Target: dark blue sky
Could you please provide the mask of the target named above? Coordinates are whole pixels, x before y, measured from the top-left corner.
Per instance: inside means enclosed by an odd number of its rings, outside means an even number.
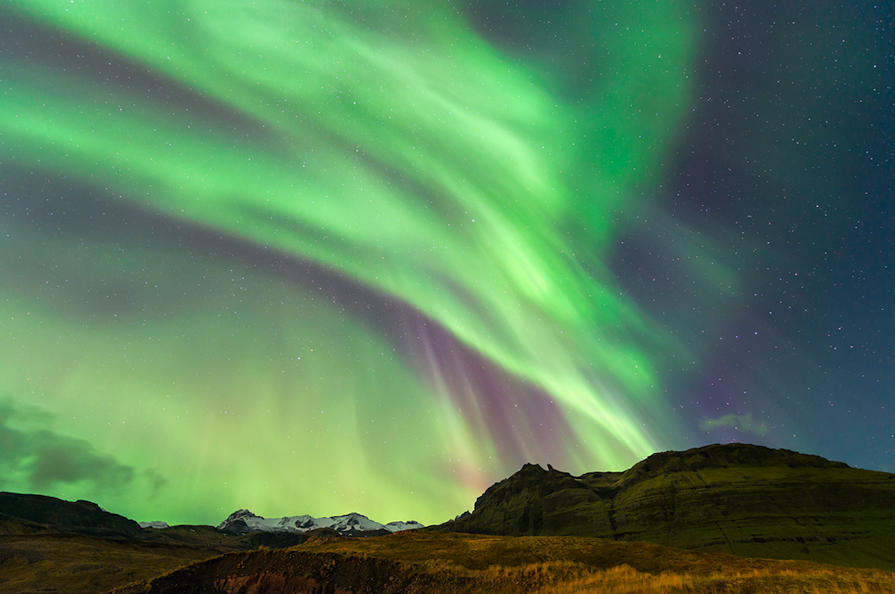
[[[641,303],[656,310],[695,308],[692,318],[679,311],[678,330],[710,355],[700,371],[680,372],[675,395],[684,409],[705,408],[751,415],[773,429],[754,440],[777,446],[794,447],[864,467],[895,471],[895,142],[895,56],[893,5],[889,2],[829,3],[715,3],[701,9],[706,33],[696,66],[697,90],[658,203],[661,214],[687,225],[691,240],[712,245],[743,281],[736,293],[719,302],[686,288],[686,278],[657,228],[631,231],[633,244],[625,254],[651,273],[668,277],[664,282],[646,283],[638,272],[615,267],[621,276],[630,275]],[[718,317],[725,319],[711,337],[703,335]]]

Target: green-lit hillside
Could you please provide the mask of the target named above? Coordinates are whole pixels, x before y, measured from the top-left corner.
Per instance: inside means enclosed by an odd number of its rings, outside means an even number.
[[[511,535],[578,535],[630,541],[638,540],[702,551],[782,559],[802,559],[848,566],[895,570],[895,475],[853,468],[815,456],[743,444],[731,444],[655,454],[622,473],[590,473],[577,477],[555,470],[527,464],[518,473],[488,489],[477,501],[474,512],[435,528],[442,531]]]

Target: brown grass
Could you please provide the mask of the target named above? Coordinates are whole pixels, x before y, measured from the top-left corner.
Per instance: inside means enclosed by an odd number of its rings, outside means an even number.
[[[776,571],[755,571],[744,573],[697,576],[690,574],[664,573],[657,575],[638,572],[629,566],[623,565],[615,568],[598,572],[588,576],[548,586],[540,590],[543,594],[568,594],[577,593],[610,594],[645,593],[666,594],[688,593],[709,594],[770,594],[835,593],[840,594],[877,593],[891,593],[895,584],[895,578],[891,575],[853,575],[839,571],[813,571],[802,573],[790,570]]]
[[[133,591],[156,591],[146,580],[167,573],[177,593],[178,575],[197,577],[213,591],[283,592],[283,589],[262,589],[256,582],[277,583],[312,574],[319,580],[338,573],[340,566],[355,568],[384,559],[394,564],[376,574],[385,586],[393,579],[410,579],[404,583],[423,584],[426,593],[565,594],[577,593],[610,594],[822,594],[895,593],[895,573],[824,565],[810,562],[744,558],[720,554],[703,554],[646,543],[618,542],[582,537],[505,537],[407,532],[379,538],[353,539],[315,539],[291,549],[267,549],[231,554],[198,566],[192,562],[215,556],[215,550],[72,536],[0,536],[0,592],[56,591],[63,593],[105,592],[128,583],[145,582]],[[368,585],[356,584],[357,591],[371,591]],[[415,582],[407,576],[429,576]]]
[[[604,594],[649,593],[656,594],[806,594],[821,593],[854,594],[895,592],[895,574],[877,570],[831,566],[810,562],[744,558],[721,554],[703,554],[646,543],[617,542],[579,537],[499,537],[452,534],[435,535],[409,532],[375,539],[312,541],[290,550],[308,552],[315,551],[365,555],[412,563],[424,572],[471,578],[485,591],[513,594],[524,592],[551,594],[591,593]]]
[[[855,573],[848,570],[832,569],[814,569],[804,572],[792,570],[754,570],[746,573],[697,575],[686,573],[665,572],[658,574],[639,572],[626,564],[603,570],[593,570],[580,564],[549,563],[510,568],[494,566],[486,570],[472,571],[436,562],[430,562],[424,565],[426,571],[435,574],[441,572],[475,579],[481,590],[504,594],[535,592],[543,594],[572,594],[579,593],[602,594],[792,594],[834,593],[839,594],[895,593],[895,575],[883,572]]]
[[[145,580],[180,567],[218,555],[222,551],[185,546],[162,546],[123,540],[94,538],[71,535],[2,535],[0,539],[0,592],[57,592],[61,594],[80,594],[106,591],[126,583]]]

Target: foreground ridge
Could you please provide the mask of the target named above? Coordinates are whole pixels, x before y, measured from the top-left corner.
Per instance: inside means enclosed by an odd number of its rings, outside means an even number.
[[[431,594],[494,593],[498,594],[591,592],[599,594],[640,592],[658,594],[754,594],[759,591],[792,594],[807,592],[874,593],[892,592],[895,587],[895,574],[875,570],[834,567],[809,562],[741,558],[723,554],[699,553],[647,543],[618,542],[582,537],[509,537],[413,531],[372,539],[313,539],[289,550],[266,550],[225,555],[140,583],[116,589],[114,594],[235,594],[249,592],[257,594],[306,594],[328,592],[347,594]]]

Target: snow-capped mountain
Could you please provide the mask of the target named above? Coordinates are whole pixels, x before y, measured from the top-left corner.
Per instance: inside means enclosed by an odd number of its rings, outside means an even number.
[[[240,534],[255,531],[280,532],[305,532],[319,528],[330,528],[345,535],[370,534],[378,532],[384,534],[406,530],[422,528],[422,524],[414,521],[404,522],[391,522],[384,525],[374,521],[361,514],[351,513],[346,515],[317,518],[306,515],[267,519],[256,515],[244,508],[233,513],[216,528],[221,531]]]
[[[165,522],[161,521],[152,521],[148,522],[138,522],[139,526],[144,529],[162,529],[171,527]]]
[[[407,530],[412,530],[422,528],[425,526],[419,522],[413,521],[409,521],[405,522],[399,521],[390,522],[385,525],[385,529],[391,532],[397,532]]]

